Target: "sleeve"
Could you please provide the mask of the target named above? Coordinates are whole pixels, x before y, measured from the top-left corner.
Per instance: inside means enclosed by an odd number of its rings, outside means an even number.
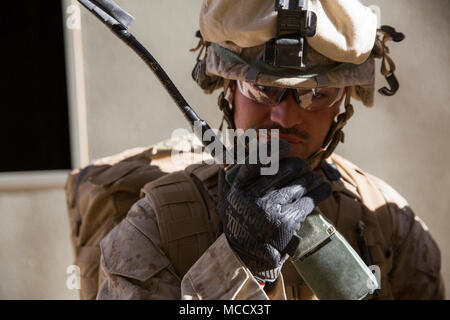
[[[222,234],[189,270],[184,277],[182,281],[182,291],[183,299],[196,300],[210,299],[243,300],[263,300],[276,299],[285,300],[284,285],[282,276],[273,284],[264,289],[260,286],[251,273],[230,247],[224,234]]]
[[[423,221],[417,216],[413,212],[409,207],[401,208],[394,216],[393,223],[394,228],[393,249],[394,258],[393,265],[390,275],[393,295],[395,299],[445,299],[445,293],[443,279],[441,273],[441,256],[440,251],[437,245]]]
[[[130,210],[126,218],[111,231],[100,243],[101,253],[101,277],[103,281],[100,286],[97,299],[115,300],[116,299],[127,300],[131,299],[138,300],[180,299],[180,280],[176,274],[170,262],[161,249],[161,243],[155,215],[144,198],[138,201]]]
[[[394,189],[381,180],[377,179],[377,185],[387,200],[389,209],[392,217],[392,236],[393,262],[389,277],[394,299],[445,299],[445,291],[444,284],[441,272],[441,256],[440,251],[428,228],[425,224],[412,210],[405,199],[398,194]]]
[[[168,257],[164,254],[155,214],[147,198],[142,198],[130,210],[126,218],[109,233],[101,242],[101,266],[102,282],[96,299],[147,299],[151,300],[162,299],[186,299],[193,300],[206,299],[236,299],[245,300],[249,299],[262,300],[271,298],[276,299],[284,299],[284,287],[282,278],[266,289],[267,293],[263,290],[230,247],[224,235],[219,237],[190,269],[182,279],[178,277]]]

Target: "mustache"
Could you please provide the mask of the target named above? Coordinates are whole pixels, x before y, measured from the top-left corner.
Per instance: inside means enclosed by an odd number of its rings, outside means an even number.
[[[269,130],[274,129],[278,129],[280,134],[290,134],[298,137],[302,139],[308,139],[310,136],[310,134],[303,130],[294,127],[288,128],[282,127],[281,125],[277,124],[273,123],[275,124],[271,124],[263,126],[258,127],[258,129],[265,129]]]

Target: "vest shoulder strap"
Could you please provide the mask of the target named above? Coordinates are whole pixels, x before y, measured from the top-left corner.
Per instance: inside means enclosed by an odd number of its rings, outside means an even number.
[[[366,173],[354,164],[340,156],[333,154],[331,155],[330,160],[337,165],[344,179],[348,179],[355,186],[363,204],[368,208],[370,212],[375,213],[377,221],[373,222],[378,224],[379,229],[382,231],[384,239],[384,243],[387,247],[391,237],[392,231],[392,221],[387,202],[385,198],[370,175]]]

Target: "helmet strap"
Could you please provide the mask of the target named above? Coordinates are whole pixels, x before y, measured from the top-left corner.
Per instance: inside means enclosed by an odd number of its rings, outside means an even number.
[[[219,131],[222,131],[224,123],[225,120],[227,123],[228,128],[233,129],[235,129],[233,108],[232,107],[234,103],[234,93],[233,96],[233,100],[231,104],[232,105],[230,108],[230,104],[226,98],[231,82],[229,79],[224,79],[224,88],[218,98],[218,104],[219,108],[223,114],[223,115],[220,127],[219,126]]]
[[[345,112],[341,113],[333,123],[321,148],[314,154],[310,157],[308,159],[309,164],[314,168],[331,155],[334,151],[339,143],[340,142],[344,143],[344,133],[342,130],[345,125],[349,119],[353,116],[354,112],[354,108],[351,102],[351,94],[354,87],[347,87],[347,90],[345,100]]]

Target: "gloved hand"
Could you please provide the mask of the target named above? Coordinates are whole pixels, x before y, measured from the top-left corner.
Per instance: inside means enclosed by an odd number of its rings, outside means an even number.
[[[294,254],[300,240],[296,233],[300,225],[316,206],[331,195],[331,186],[325,182],[320,174],[313,171],[304,159],[296,158],[281,158],[289,152],[290,146],[286,141],[280,139],[280,155],[279,170],[275,175],[267,176],[260,175],[261,165],[255,164],[239,165],[238,172],[230,186],[223,171],[219,174],[219,215],[223,225],[224,232],[230,245],[256,278],[263,281],[273,281],[277,279],[283,264],[289,256]],[[268,141],[268,150],[272,147]]]

